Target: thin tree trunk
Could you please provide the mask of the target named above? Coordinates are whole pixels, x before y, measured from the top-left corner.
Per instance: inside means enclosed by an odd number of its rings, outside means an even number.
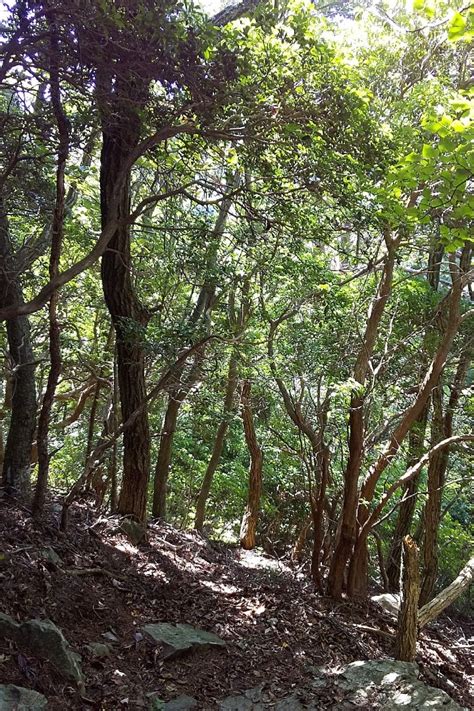
[[[49,267],[49,277],[52,282],[58,275],[64,232],[65,200],[65,175],[66,163],[69,151],[69,122],[63,109],[60,90],[59,69],[59,40],[55,17],[51,11],[46,11],[50,34],[50,82],[51,102],[56,121],[59,138],[56,178],[56,195],[51,234],[51,247]],[[61,357],[60,328],[57,313],[59,294],[58,290],[53,290],[49,303],[49,343],[50,365],[46,389],[44,394],[38,422],[37,442],[38,458],[38,475],[32,509],[33,516],[39,516],[43,511],[48,479],[50,457],[48,443],[51,413],[57,385],[61,370]]]
[[[36,421],[36,392],[34,355],[31,340],[29,319],[25,316],[18,316],[7,320],[6,324],[9,354],[11,362],[11,377],[7,386],[11,394],[10,406],[11,411],[3,458],[2,483],[8,493],[19,493],[27,498],[30,494],[31,451],[33,443]],[[24,303],[10,240],[8,218],[2,196],[0,196],[0,308]]]
[[[423,578],[420,599],[421,606],[427,604],[433,594],[438,570],[438,536],[441,517],[441,506],[444,482],[449,460],[449,446],[439,452],[431,459],[428,469],[428,495],[423,516]],[[461,356],[451,389],[449,399],[444,416],[442,409],[442,385],[433,391],[432,397],[433,401],[432,446],[444,439],[452,436],[453,428],[453,417],[468,370],[471,359],[471,351],[467,348]]]
[[[240,545],[247,550],[253,549],[256,544],[256,531],[259,513],[262,484],[263,452],[257,439],[251,403],[251,384],[249,380],[244,380],[242,387],[241,401],[242,405],[242,417],[246,442],[250,457],[248,492],[248,499],[246,508],[242,519],[240,531]]]
[[[234,405],[234,397],[237,385],[237,371],[238,355],[235,349],[230,356],[224,402],[222,419],[218,427],[210,460],[203,479],[197,500],[194,527],[198,531],[202,531],[204,523],[206,507],[211,488],[214,475],[219,465],[223,447]]]
[[[418,630],[418,602],[420,589],[419,568],[419,552],[415,543],[408,535],[403,538],[402,591],[402,595],[395,646],[395,656],[396,660],[413,662],[416,655],[416,646]]]
[[[173,439],[175,434],[178,414],[179,410],[184,398],[180,399],[170,394],[161,432],[159,449],[155,472],[154,483],[153,509],[152,512],[154,517],[164,519],[166,518],[166,507],[167,485],[171,460]]]
[[[471,558],[453,582],[433,599],[419,610],[418,621],[420,629],[436,618],[466,590],[469,588],[474,578],[474,558]]]
[[[323,526],[326,491],[329,478],[329,451],[328,447],[323,445],[321,449],[317,454],[317,458],[319,471],[319,491],[316,501],[311,494],[311,502],[310,500],[313,522],[313,529],[314,533],[312,557],[311,562],[311,571],[312,577],[318,591],[323,592],[323,585],[321,573],[321,560],[324,537],[324,530]]]
[[[357,536],[350,562],[348,576],[348,595],[353,596],[363,596],[367,595],[368,579],[367,554],[367,537],[368,531],[365,525],[372,516],[369,510],[369,504],[373,499],[377,483],[383,473],[393,460],[405,438],[425,407],[433,389],[438,382],[445,365],[449,353],[461,322],[460,313],[460,301],[464,282],[462,267],[458,267],[453,256],[450,263],[452,279],[452,288],[444,302],[444,309],[446,313],[446,327],[437,350],[426,372],[414,402],[404,413],[383,451],[369,471],[362,485],[357,515],[359,530],[363,534]],[[461,264],[465,261],[466,250],[461,258]]]
[[[159,449],[154,478],[153,509],[153,516],[164,520],[166,516],[166,504],[167,486],[172,456],[173,439],[175,434],[179,410],[199,376],[201,363],[204,357],[204,346],[195,356],[194,364],[188,376],[182,381],[184,374],[186,363],[175,373],[179,384],[170,394],[161,432]],[[207,334],[211,325],[211,313],[215,303],[216,285],[215,269],[220,245],[225,229],[232,204],[232,197],[228,195],[221,202],[214,227],[209,237],[209,244],[206,256],[206,270],[204,283],[201,288],[196,304],[188,320],[190,328],[195,328],[200,321],[204,322]],[[228,181],[225,188],[231,191],[239,186],[240,178],[239,172],[234,172]]]
[[[308,535],[310,529],[313,522],[313,518],[312,515],[307,518],[300,531],[291,553],[291,559],[293,563],[299,563],[301,560],[304,548]]]
[[[372,356],[380,324],[386,304],[391,292],[396,251],[398,241],[393,239],[388,232],[384,236],[388,252],[386,257],[380,282],[369,312],[365,331],[354,369],[354,379],[359,385],[358,389],[352,393],[349,415],[349,455],[344,477],[344,491],[342,508],[340,533],[332,559],[328,575],[328,594],[336,599],[341,596],[345,582],[346,565],[351,555],[356,538],[357,528],[357,512],[359,500],[359,478],[363,455],[364,425],[364,397],[361,391],[365,385],[370,360]]]
[[[401,503],[398,509],[398,514],[388,558],[389,561],[386,570],[388,581],[388,591],[393,592],[398,592],[400,588],[400,565],[403,539],[409,534],[413,519],[416,503],[416,494],[421,473],[410,481],[403,490]],[[428,407],[427,405],[409,433],[407,468],[411,467],[422,456],[428,415]]]

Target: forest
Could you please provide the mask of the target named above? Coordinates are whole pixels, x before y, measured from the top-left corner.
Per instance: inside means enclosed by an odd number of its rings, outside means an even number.
[[[352,698],[321,685],[301,692],[310,665],[420,663],[423,682],[447,697],[424,705],[413,697],[407,708],[473,708],[468,679],[474,636],[472,613],[474,422],[474,142],[473,6],[457,0],[242,0],[236,3],[157,0],[7,0],[0,11],[0,341],[2,357],[0,384],[0,584],[0,709],[56,709],[300,709],[399,708],[395,696]],[[178,627],[195,623],[195,639],[174,655]],[[261,658],[277,687],[253,693]],[[86,672],[78,671],[61,628],[81,654]],[[165,671],[172,666],[188,687],[173,687]],[[329,646],[321,657],[315,645],[320,631]],[[285,635],[273,638],[279,616],[285,620]],[[252,634],[253,656],[245,650],[245,634]],[[240,682],[229,672],[234,659]],[[162,630],[175,624],[171,640]]]

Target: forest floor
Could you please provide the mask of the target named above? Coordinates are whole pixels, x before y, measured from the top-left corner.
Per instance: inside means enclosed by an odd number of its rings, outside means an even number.
[[[207,541],[195,533],[179,531],[166,524],[149,524],[147,542],[135,547],[117,529],[118,518],[101,518],[86,501],[72,508],[67,535],[57,531],[58,505],[53,502],[49,521],[34,523],[25,509],[3,501],[0,506],[0,610],[21,621],[37,617],[50,619],[60,627],[69,642],[81,654],[87,689],[83,697],[43,661],[25,655],[10,642],[0,639],[0,681],[36,689],[49,699],[48,710],[57,711],[67,709],[145,709],[147,693],[156,692],[164,701],[185,694],[197,698],[202,709],[215,709],[217,699],[263,684],[268,698],[278,698],[305,685],[315,666],[334,668],[358,660],[390,658],[393,641],[387,633],[394,632],[394,619],[373,603],[337,602],[316,594],[306,574],[260,552],[245,552],[235,547]],[[422,633],[417,660],[426,683],[446,690],[459,704],[472,709],[472,650],[474,621],[446,614]],[[165,662],[160,649],[140,631],[146,623],[164,622],[187,623],[216,633],[226,641],[226,649],[208,649]],[[87,644],[106,641],[112,648],[110,657],[93,659]],[[46,547],[52,547],[61,560],[53,562],[37,555]],[[320,699],[321,708],[338,708],[330,699]]]

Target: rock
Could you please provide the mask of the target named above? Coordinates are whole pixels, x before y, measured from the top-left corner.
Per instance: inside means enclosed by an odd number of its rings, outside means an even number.
[[[87,648],[91,654],[94,659],[98,659],[108,657],[110,657],[111,653],[111,648],[105,643],[96,642],[94,643],[87,644]]]
[[[57,553],[52,547],[48,546],[38,551],[37,557],[54,565],[55,566],[60,566],[63,562],[61,558]]]
[[[146,537],[146,527],[145,525],[130,518],[123,518],[120,523],[119,530],[124,533],[131,543],[135,546],[144,541]]]
[[[180,695],[180,696],[166,703],[165,703],[163,707],[164,711],[186,711],[198,708],[198,703],[196,699],[187,695]]]
[[[16,642],[19,637],[20,624],[15,621],[12,617],[3,613],[0,613],[0,638],[7,638]]]
[[[12,640],[20,649],[40,658],[45,659],[50,662],[63,677],[74,681],[83,688],[83,678],[80,663],[80,656],[73,652],[62,632],[51,620],[44,620],[34,619],[20,624],[7,615],[0,613],[0,637],[5,637]]]
[[[184,624],[158,623],[156,624],[148,624],[143,629],[153,640],[164,645],[166,651],[165,658],[171,658],[177,656],[193,649],[213,647],[216,646],[225,646],[225,642],[216,635],[212,633]]]
[[[254,709],[262,709],[264,708],[262,704],[255,705],[252,701],[243,696],[231,696],[226,698],[221,702],[220,702],[218,707],[219,711],[254,711]]]
[[[387,612],[397,617],[399,612],[400,604],[400,595],[396,594],[384,593],[384,594],[372,596],[371,599],[372,601],[377,603]]]
[[[47,704],[47,699],[41,694],[36,691],[13,685],[6,685],[0,684],[0,707],[1,711],[40,711],[46,708]]]
[[[391,660],[374,660],[353,662],[333,676],[325,674],[324,670],[318,672],[319,678],[315,687],[321,688],[320,679],[325,677],[328,683],[336,686],[344,695],[344,703],[340,708],[351,708],[355,706],[361,708],[382,708],[386,711],[396,711],[397,709],[408,708],[412,711],[416,711],[429,708],[435,711],[463,711],[461,707],[450,698],[444,691],[427,685],[418,678],[418,666],[414,663],[402,662]]]
[[[148,711],[188,711],[199,708],[197,700],[192,697],[186,695],[182,695],[168,702],[165,702],[158,697],[158,692],[152,692],[147,694],[148,702]]]
[[[277,702],[265,703],[262,698],[263,685],[258,687],[244,691],[242,695],[236,695],[227,697],[220,702],[218,707],[219,711],[263,711],[271,709],[274,711],[303,711],[306,709],[314,710],[318,707],[310,705],[304,705],[298,700],[297,696],[293,694],[282,699]]]

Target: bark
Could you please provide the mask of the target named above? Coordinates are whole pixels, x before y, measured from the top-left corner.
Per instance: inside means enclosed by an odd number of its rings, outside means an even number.
[[[400,578],[402,546],[403,539],[409,534],[413,519],[416,503],[416,494],[421,471],[420,474],[412,479],[403,490],[396,523],[389,553],[389,562],[387,566],[388,590],[392,592],[398,592],[400,588]],[[428,414],[428,407],[426,407],[409,433],[408,455],[407,459],[408,469],[422,457]]]
[[[230,357],[228,371],[224,401],[222,419],[218,426],[212,452],[201,486],[197,500],[194,527],[198,531],[202,531],[204,523],[207,502],[211,489],[213,479],[219,465],[227,432],[234,407],[234,397],[237,385],[238,359],[238,353],[234,350]]]
[[[301,562],[303,551],[305,546],[309,531],[313,522],[313,518],[311,515],[305,522],[302,527],[292,550],[291,556],[291,560],[293,563],[297,563]]]
[[[382,474],[393,460],[405,438],[423,411],[434,387],[438,382],[461,322],[460,311],[460,301],[464,283],[461,269],[456,266],[453,256],[451,261],[452,289],[443,302],[441,313],[444,317],[445,329],[439,345],[420,386],[414,403],[406,410],[379,458],[370,469],[362,485],[360,495],[361,502],[358,507],[357,518],[360,528],[364,530],[363,536],[358,534],[351,557],[348,576],[348,595],[353,596],[363,596],[367,594],[368,581],[367,558],[367,531],[364,524],[373,516],[369,513],[368,504],[373,500],[376,486]]]
[[[188,374],[184,377],[184,363],[179,375],[184,380],[177,389],[173,388],[169,396],[168,403],[161,432],[159,451],[155,470],[153,500],[153,516],[164,520],[166,516],[166,506],[167,486],[171,463],[173,442],[176,429],[179,410],[200,375],[202,362],[205,355],[205,348],[204,346],[194,354],[194,362]]]
[[[59,40],[55,17],[51,11],[46,11],[50,34],[50,67],[49,65],[51,102],[56,121],[59,139],[56,175],[56,194],[51,233],[51,248],[49,266],[49,277],[52,282],[58,275],[64,232],[65,202],[65,171],[69,148],[69,123],[63,108],[60,91],[59,64]],[[32,509],[33,516],[39,516],[43,511],[49,472],[50,455],[48,445],[51,413],[57,385],[61,370],[61,358],[60,329],[57,312],[59,296],[59,291],[53,290],[49,303],[49,347],[50,365],[47,382],[38,422],[37,442],[38,460],[38,475]]]
[[[474,558],[471,558],[454,581],[430,602],[425,605],[419,610],[418,621],[420,629],[435,619],[465,591],[469,588],[474,578]]]
[[[421,606],[427,604],[433,593],[438,570],[438,535],[441,516],[441,508],[443,489],[449,458],[449,446],[435,455],[431,460],[428,469],[428,496],[423,515],[423,578],[420,599]],[[433,397],[432,447],[444,438],[452,437],[453,427],[453,417],[468,370],[471,359],[471,352],[467,348],[461,356],[451,389],[449,400],[444,415],[442,401],[442,385],[433,391]]]
[[[117,78],[116,99],[103,121],[100,180],[101,198],[101,216],[103,232],[111,219],[112,205],[116,195],[119,223],[102,257],[101,273],[104,296],[116,332],[117,365],[122,421],[126,422],[134,413],[138,413],[123,434],[123,480],[117,508],[119,513],[134,516],[141,521],[145,521],[150,464],[150,440],[147,407],[141,407],[146,402],[145,359],[142,334],[148,322],[148,316],[136,296],[131,276],[131,239],[129,223],[130,201],[130,158],[138,144],[140,133],[140,121],[133,100],[133,95],[121,101],[119,96],[128,94],[130,89],[121,85],[121,80]]]
[[[395,659],[402,661],[413,662],[416,655],[416,647],[418,628],[418,602],[420,589],[419,570],[419,554],[417,546],[409,536],[405,536],[403,540],[402,596],[400,610],[398,618],[398,626],[395,644]]]
[[[249,380],[244,380],[242,387],[241,403],[242,407],[242,417],[246,442],[250,457],[248,492],[248,499],[246,508],[242,519],[240,531],[240,544],[244,549],[251,550],[256,546],[256,531],[258,520],[262,487],[263,452],[257,439],[251,403],[251,384]]]
[[[166,518],[166,504],[167,484],[171,460],[172,450],[172,444],[176,428],[178,412],[184,398],[179,398],[170,394],[160,437],[160,443],[155,472],[154,483],[153,508],[152,511],[154,517],[164,519]]]
[[[386,304],[391,292],[397,243],[387,232],[385,238],[387,253],[380,282],[374,299],[371,305],[363,338],[354,369],[354,379],[360,387],[352,394],[349,415],[349,453],[344,478],[344,489],[339,538],[332,558],[328,576],[328,594],[336,599],[341,596],[344,587],[346,566],[351,554],[356,539],[357,527],[357,510],[359,498],[358,484],[363,454],[364,426],[364,397],[361,393],[365,385],[370,360],[372,356],[380,324]]]
[[[9,319],[6,324],[9,354],[11,362],[11,378],[8,387],[11,387],[10,420],[5,445],[2,472],[2,484],[9,494],[17,493],[28,498],[30,494],[31,453],[36,423],[36,407],[35,360],[31,340],[29,319],[25,316],[16,316]],[[23,304],[23,296],[10,239],[8,218],[2,197],[0,194],[0,308]]]
[[[324,527],[323,527],[326,490],[329,479],[329,450],[327,446],[322,445],[320,450],[317,454],[318,467],[320,472],[319,481],[319,489],[316,501],[311,495],[311,508],[314,534],[311,564],[311,571],[312,577],[318,591],[323,592],[323,586],[320,566],[321,562],[322,550],[324,538]]]
[[[173,440],[175,434],[179,410],[199,376],[201,363],[204,358],[204,346],[195,356],[194,364],[188,376],[184,377],[185,363],[176,375],[179,384],[170,394],[161,432],[159,449],[155,471],[153,501],[153,516],[164,520],[166,516],[166,495],[172,455]],[[194,329],[202,321],[206,332],[209,333],[211,324],[211,314],[215,301],[217,283],[214,275],[220,243],[225,230],[227,221],[232,204],[232,191],[239,186],[240,175],[236,171],[231,177],[227,186],[228,194],[221,202],[214,227],[209,237],[209,245],[206,256],[206,276],[198,297],[195,307],[189,317],[189,326]]]

